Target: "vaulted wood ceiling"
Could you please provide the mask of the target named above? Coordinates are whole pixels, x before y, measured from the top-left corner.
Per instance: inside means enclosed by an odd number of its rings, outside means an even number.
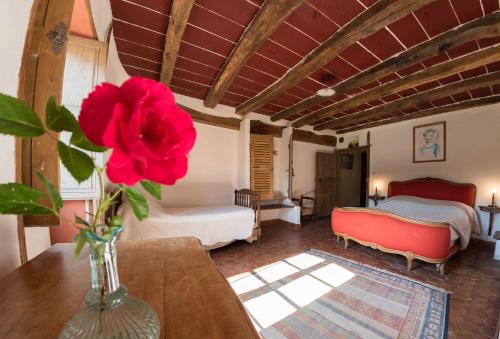
[[[238,114],[245,114],[251,111],[271,116],[272,120],[291,119],[295,128],[309,123],[317,129],[334,129],[341,133],[363,128],[500,101],[500,13],[498,0],[235,0],[228,1],[212,0],[111,0],[114,34],[121,62],[128,73],[165,81],[175,92],[204,100],[208,107],[223,104],[235,107]],[[316,90],[332,86],[338,93],[329,98],[317,97]]]

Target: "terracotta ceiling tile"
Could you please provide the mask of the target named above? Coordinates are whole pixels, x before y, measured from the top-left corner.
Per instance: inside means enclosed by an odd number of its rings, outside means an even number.
[[[179,51],[179,55],[188,59],[193,60],[212,67],[219,69],[221,68],[225,61],[225,58],[215,53],[207,51],[199,47],[182,42]]]
[[[483,16],[481,7],[480,0],[451,0],[453,7],[461,23],[464,23]]]
[[[118,20],[113,20],[113,32],[115,37],[134,42],[154,48],[159,50],[163,50],[165,37],[164,35],[140,28],[141,27],[134,26]]]
[[[286,22],[308,35],[317,41],[322,42],[329,37],[339,29],[339,26],[334,23],[319,11],[306,2],[297,9],[287,18]]]
[[[245,0],[231,0],[231,6],[228,6],[227,2],[222,1],[218,0],[196,0],[195,4],[196,4],[221,15],[222,16],[238,23],[243,26],[247,26],[251,21],[259,9],[259,7]],[[153,0],[149,1],[163,2],[164,1]]]
[[[319,45],[313,40],[302,32],[287,24],[281,24],[278,28],[269,38],[271,40],[282,45],[303,57],[306,55]]]
[[[442,85],[446,85],[452,83],[457,82],[462,80],[460,76],[457,74],[453,74],[455,75],[448,76],[444,78],[439,79],[439,81]]]
[[[385,102],[390,102],[400,99],[400,97],[396,94],[392,93],[394,94],[391,94],[387,96],[382,97],[381,99]]]
[[[464,92],[452,96],[454,100],[458,102],[468,100],[472,98],[468,92]]]
[[[150,61],[145,60],[128,54],[118,53],[121,62],[130,66],[141,68],[152,71],[156,73],[160,73],[161,69],[161,64],[160,64]]]
[[[478,42],[481,48],[483,48],[496,44],[500,43],[500,36],[496,37],[490,38],[486,38],[478,40]]]
[[[245,27],[238,24],[215,13],[195,4],[190,13],[188,23],[203,29],[236,43],[240,38],[245,29]]]
[[[262,55],[255,54],[247,61],[246,65],[253,68],[257,69],[274,76],[278,78],[282,76],[288,69],[288,68],[278,63],[263,57]]]
[[[486,14],[488,14],[493,12],[499,10],[499,4],[498,0],[481,0],[482,4]]]
[[[490,96],[493,94],[491,89],[488,85],[488,87],[485,87],[469,91],[473,98],[478,98]]]
[[[434,107],[431,104],[427,103],[420,103],[416,105],[417,108],[421,110],[424,110],[429,109]]]
[[[371,82],[360,87],[362,89],[365,91],[376,87],[380,85],[379,84],[377,81],[372,81],[374,82]]]
[[[403,97],[405,97],[418,93],[418,91],[413,88],[410,88],[399,92],[397,93]]]
[[[389,75],[379,79],[379,80],[381,83],[385,83],[393,81],[401,78],[395,73],[393,73]]]
[[[449,50],[448,53],[450,57],[455,58],[463,55],[468,54],[476,50],[478,50],[478,45],[476,41],[474,40],[475,41],[470,41]]]
[[[170,15],[171,8],[172,6],[173,0],[157,1],[159,0],[135,0],[131,1],[142,6],[144,6],[154,10],[165,14]]]
[[[424,27],[427,33],[432,37],[449,30],[459,25],[458,21],[448,0],[439,0],[429,4],[418,10],[414,12],[418,19]],[[474,1],[476,0],[469,0]]]
[[[464,80],[465,79],[475,77],[486,73],[487,72],[486,67],[482,66],[466,71],[460,73],[460,74]]]
[[[340,54],[343,58],[356,67],[362,70],[374,65],[379,62],[376,58],[358,44],[352,45],[342,52]]]
[[[409,14],[401,19],[389,25],[388,27],[401,41],[404,45],[408,48],[412,47],[426,40],[427,40],[427,36],[413,15]]]
[[[178,57],[176,61],[176,67],[186,70],[188,70],[201,75],[214,79],[217,75],[219,71],[219,70],[197,62],[188,59],[183,57]]]
[[[449,57],[445,54],[441,54],[434,57],[428,59],[422,62],[426,67],[430,67],[436,64],[438,64],[449,60]]]
[[[495,94],[500,94],[500,84],[496,84],[498,85],[493,85],[492,87],[494,95]]]
[[[360,3],[355,0],[308,0],[312,5],[320,10],[328,16],[333,21],[340,26],[342,26],[351,20],[360,13],[364,11],[364,7]]]
[[[496,61],[498,62],[491,63],[485,66],[487,67],[488,72],[492,72],[499,71],[500,69],[500,61]]]
[[[309,78],[315,79],[317,81],[321,83],[325,86],[333,86],[337,84],[342,80],[338,78],[338,77],[331,73],[331,72],[324,69],[320,69],[309,75]]]
[[[332,73],[337,77],[343,80],[348,78],[358,73],[358,70],[343,59],[339,57],[336,57],[333,59],[326,65],[323,67]]]
[[[439,82],[435,81],[433,81],[414,87],[420,92],[429,90],[440,86]]]
[[[370,105],[373,106],[378,106],[384,104],[384,102],[383,101],[379,99],[374,99],[376,100],[373,100],[367,103]]]
[[[450,97],[445,97],[443,98],[442,98],[432,101],[432,105],[433,104],[436,106],[442,106],[449,105],[454,103],[454,100]]]
[[[384,60],[404,50],[404,48],[385,28],[380,30],[366,38],[360,41],[364,47],[368,48],[372,53],[382,60]]]
[[[280,63],[288,67],[292,67],[300,61],[302,57],[283,47],[267,39],[261,46],[258,50],[257,53],[262,55],[272,60],[275,60]]]
[[[406,68],[402,70],[397,72],[399,75],[404,76],[412,74],[420,70],[424,69],[424,67],[419,63],[420,64],[415,64]]]
[[[221,55],[225,56],[229,55],[229,54],[234,47],[235,43],[230,42],[216,35],[194,26],[188,24],[186,25],[183,37],[183,41],[189,41],[190,43]]]
[[[132,42],[115,37],[115,42],[117,46],[117,50],[124,53],[131,54],[150,60],[154,61],[161,62],[162,54],[160,50],[145,47]]]
[[[265,85],[266,87],[273,83],[276,79],[276,78],[262,72],[254,69],[247,66],[245,66],[240,70],[239,75],[245,78],[250,79],[258,83]]]
[[[150,10],[132,3],[118,0],[113,0],[111,1],[113,17],[133,24],[153,30],[157,32],[165,34],[167,30],[169,18],[165,15]]]

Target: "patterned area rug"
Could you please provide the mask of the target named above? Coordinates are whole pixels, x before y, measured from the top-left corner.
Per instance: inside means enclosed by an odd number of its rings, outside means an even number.
[[[264,338],[446,338],[449,308],[449,293],[438,288],[320,251],[312,249],[298,255],[229,279],[233,288],[242,300],[256,328]]]

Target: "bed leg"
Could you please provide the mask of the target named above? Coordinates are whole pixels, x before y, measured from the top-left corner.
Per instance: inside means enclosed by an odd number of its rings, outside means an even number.
[[[407,258],[407,272],[411,272],[413,265],[413,257],[409,256]]]
[[[349,239],[345,237],[343,238],[344,240],[344,248],[347,249],[349,245]]]
[[[335,236],[337,237],[337,243],[341,242],[340,241],[340,236],[339,235]]]
[[[445,276],[446,272],[445,273],[445,268],[446,262],[442,262],[444,263],[440,263],[437,265],[441,276]]]

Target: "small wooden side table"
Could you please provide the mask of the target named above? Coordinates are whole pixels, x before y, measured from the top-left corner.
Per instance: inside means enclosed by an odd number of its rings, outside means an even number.
[[[494,221],[495,215],[496,213],[500,213],[500,207],[498,206],[493,206],[490,205],[486,206],[479,206],[479,209],[484,212],[488,212],[490,215],[489,214],[489,219],[488,236],[490,236],[493,228]]]
[[[385,196],[377,195],[371,195],[370,194],[369,199],[374,201],[375,206],[379,205],[378,204],[378,201],[382,201],[386,199],[386,197]]]

